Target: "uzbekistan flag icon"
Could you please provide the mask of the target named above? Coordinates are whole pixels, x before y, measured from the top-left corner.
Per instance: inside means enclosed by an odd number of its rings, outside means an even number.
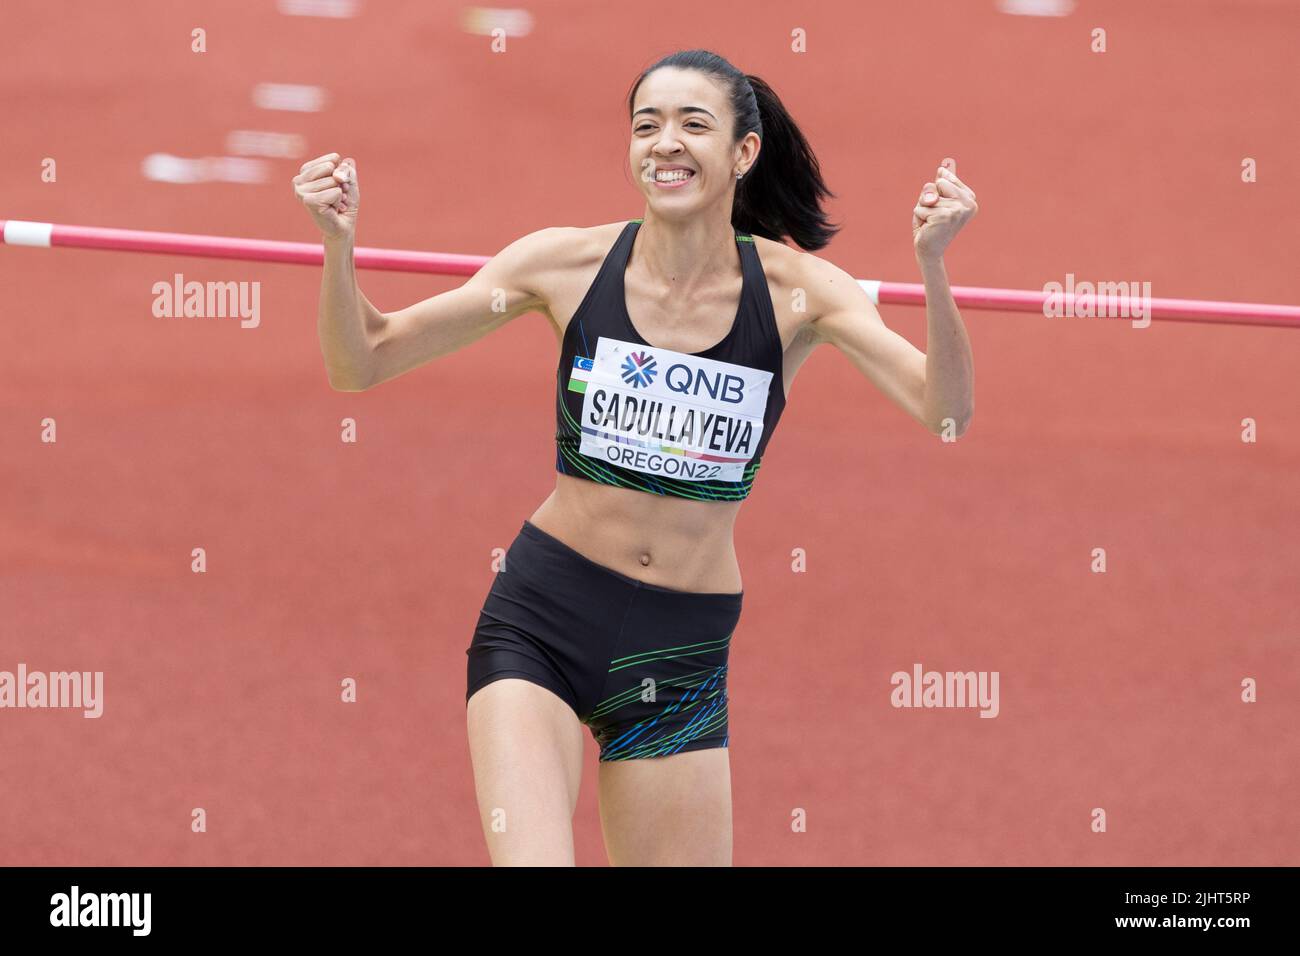
[[[590,378],[590,374],[593,368],[593,359],[575,356],[568,385],[568,390],[580,393],[585,393],[587,383]]]

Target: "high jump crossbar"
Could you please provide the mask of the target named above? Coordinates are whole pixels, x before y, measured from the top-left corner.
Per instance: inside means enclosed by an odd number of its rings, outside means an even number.
[[[1191,299],[1161,298],[1124,295],[1072,292],[1068,290],[1027,290],[955,286],[950,288],[957,306],[966,309],[1029,312],[1076,315],[1087,305],[1090,313],[1097,314],[1096,304],[1105,304],[1106,319],[1140,317],[1148,319],[1300,328],[1300,306]],[[323,245],[311,243],[46,223],[17,220],[0,220],[2,244],[35,247],[66,247],[321,266],[325,258]],[[490,259],[484,256],[364,247],[354,248],[354,263],[360,269],[472,276]],[[924,285],[863,279],[857,280],[875,304],[925,305]]]

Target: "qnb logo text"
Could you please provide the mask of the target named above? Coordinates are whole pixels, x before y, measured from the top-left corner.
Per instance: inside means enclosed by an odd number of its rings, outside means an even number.
[[[744,379],[739,376],[720,372],[710,375],[702,369],[695,369],[683,364],[674,364],[668,368],[664,381],[669,390],[679,394],[697,396],[704,394],[715,400],[735,404],[743,402],[745,396],[744,387]]]

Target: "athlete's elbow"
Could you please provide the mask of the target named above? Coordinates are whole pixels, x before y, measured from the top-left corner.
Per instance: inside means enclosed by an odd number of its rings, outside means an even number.
[[[955,428],[954,435],[958,438],[963,437],[968,431],[973,419],[973,407],[965,410],[963,414],[955,420]]]
[[[331,382],[331,386],[333,390],[341,392],[349,392],[353,393],[366,391],[369,386],[362,384],[347,384]]]
[[[948,415],[926,422],[926,426],[932,435],[952,439],[960,438],[965,435],[969,428],[973,417],[973,408],[959,415]]]
[[[327,376],[330,387],[335,391],[344,392],[363,392],[370,388],[374,383],[373,375],[353,369],[346,370],[327,368]]]

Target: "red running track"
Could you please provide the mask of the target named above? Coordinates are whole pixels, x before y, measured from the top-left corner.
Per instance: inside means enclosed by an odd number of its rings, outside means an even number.
[[[937,443],[831,350],[808,361],[736,535],[747,595],[730,678],[736,864],[1280,865],[1297,862],[1300,593],[1300,382],[1295,331],[967,313],[978,368],[975,424],[957,445]],[[464,728],[464,650],[491,579],[490,561],[552,487],[554,334],[536,314],[372,393],[330,391],[314,333],[318,275],[300,267],[62,250],[3,249],[0,361],[0,668],[104,671],[106,710],[96,721],[65,710],[0,710],[0,864],[484,864]],[[643,214],[628,173],[622,99],[640,66],[679,46],[711,46],[775,85],[819,152],[845,232],[822,254],[855,275],[914,281],[907,218],[919,186],[945,155],[978,190],[982,211],[948,255],[954,283],[1031,289],[1064,279],[1151,281],[1154,296],[1296,303],[1293,64],[1300,10],[1278,2],[1088,2],[1066,19],[1007,17],[989,3],[669,4],[662,19],[574,1],[533,6],[535,30],[494,55],[447,4],[366,4],[352,21],[282,17],[269,2],[229,8],[147,0],[125,15],[79,5],[10,0],[0,60],[5,218],[313,241],[288,182],[303,157],[268,160],[267,182],[178,185],[143,179],[146,155],[221,156],[231,129],[299,133],[309,152],[356,155],[365,190],[359,244],[489,254],[537,227],[604,223]],[[999,671],[1000,714],[891,708],[889,675],[919,662],[927,669]],[[153,318],[151,286],[185,279],[261,282],[261,322]],[[256,82],[319,84],[329,96],[322,113],[263,112],[250,97]],[[366,273],[362,287],[385,310],[450,287],[455,280]],[[591,741],[575,828],[580,865],[602,865]],[[922,311],[884,306],[885,321],[924,347]],[[339,703],[342,678],[358,680],[358,703]],[[342,418],[358,420],[359,442],[339,442]],[[208,53],[189,52],[194,26],[208,30]],[[1107,29],[1108,52],[1089,52],[1092,27]],[[189,571],[192,548],[208,551],[207,573]],[[793,28],[807,31],[808,53],[789,51]],[[1094,807],[1107,810],[1107,833],[1089,831]],[[1240,181],[1243,158],[1258,162],[1258,183]],[[207,810],[207,833],[190,832],[193,808]],[[1243,679],[1258,681],[1258,703],[1240,701]],[[57,421],[57,444],[39,441],[44,418]],[[1088,570],[1097,547],[1107,549],[1107,574]],[[1257,422],[1258,442],[1241,442],[1242,419]],[[41,181],[43,159],[57,160],[57,182]],[[791,573],[793,549],[807,552],[807,572]],[[794,809],[807,811],[808,832],[791,832]]]

